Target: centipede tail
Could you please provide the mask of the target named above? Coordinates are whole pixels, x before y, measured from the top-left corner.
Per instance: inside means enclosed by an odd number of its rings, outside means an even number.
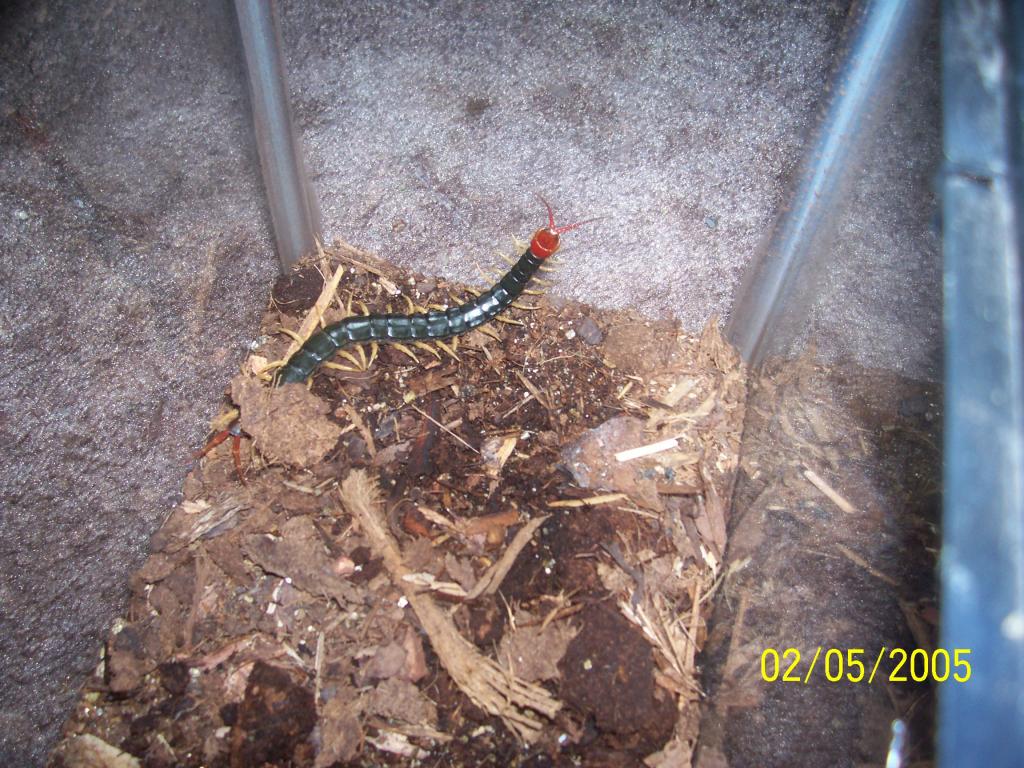
[[[469,331],[493,319],[508,308],[522,293],[545,259],[558,251],[560,235],[588,222],[556,227],[552,210],[545,201],[549,216],[549,226],[536,231],[528,248],[513,266],[495,285],[475,298],[456,307],[441,311],[411,314],[376,314],[350,317],[326,327],[311,336],[280,370],[276,380],[277,385],[304,382],[315,372],[318,366],[346,345],[365,342],[401,342],[409,340],[443,340]]]

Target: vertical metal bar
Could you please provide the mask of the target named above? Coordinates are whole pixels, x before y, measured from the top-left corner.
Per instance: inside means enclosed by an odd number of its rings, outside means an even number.
[[[288,100],[280,33],[272,0],[235,0],[251,91],[255,131],[277,248],[282,270],[288,270],[305,255],[314,252],[320,235],[320,221],[319,208],[305,169],[299,144],[293,126]]]
[[[939,765],[1020,766],[1024,760],[1024,283],[1022,262],[1024,197],[1024,92],[1024,13],[1018,3],[995,0],[946,0],[943,5],[943,80],[945,172],[943,178],[943,223],[946,359],[944,500],[941,645],[952,659],[949,681],[939,686]]]
[[[745,360],[755,365],[762,361],[784,311],[792,311],[798,284],[811,278],[805,270],[828,268],[823,264],[812,264],[817,251],[825,248],[825,236],[832,231],[842,200],[842,192],[857,154],[871,134],[869,116],[901,71],[896,64],[910,55],[911,43],[931,8],[929,0],[868,0],[849,40],[847,53],[835,77],[827,110],[802,167],[793,197],[769,238],[767,245],[748,268],[737,295],[728,334]]]

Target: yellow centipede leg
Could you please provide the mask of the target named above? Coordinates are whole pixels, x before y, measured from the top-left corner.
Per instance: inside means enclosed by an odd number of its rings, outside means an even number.
[[[433,347],[426,343],[420,340],[414,340],[414,344],[416,347],[424,350],[435,356],[438,360],[442,359],[440,354]]]
[[[321,367],[351,373],[361,373],[359,369],[335,363],[329,361],[321,362]]]
[[[274,377],[273,371],[284,366],[288,361],[284,359],[269,362],[256,373],[257,378],[263,381],[272,381]]]
[[[434,339],[435,343],[438,346],[453,358],[456,362],[461,362],[461,359],[450,346],[443,341],[439,339]]]
[[[487,325],[482,325],[477,328],[478,331],[486,335],[495,340],[500,342],[501,338],[499,334],[494,329]]]
[[[278,330],[288,336],[300,344],[304,344],[304,340],[298,333],[286,328],[282,327]]]
[[[474,262],[474,265],[479,276],[485,281],[489,283],[493,283],[502,276],[494,270],[486,270],[479,265],[478,263]]]
[[[360,366],[360,361],[356,357],[346,350],[337,350],[336,354],[341,356],[350,362],[356,367],[356,370],[363,370]]]
[[[391,346],[395,349],[410,357],[418,366],[420,362],[413,352],[408,347],[403,344],[399,343],[392,343]]]

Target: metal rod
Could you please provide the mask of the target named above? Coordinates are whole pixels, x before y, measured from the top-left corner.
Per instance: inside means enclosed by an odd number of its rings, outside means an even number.
[[[804,270],[828,266],[812,263],[818,251],[825,251],[825,238],[836,221],[845,182],[850,177],[855,157],[870,136],[872,125],[868,117],[901,71],[897,64],[907,59],[913,49],[910,44],[932,6],[928,0],[868,0],[848,42],[847,53],[832,84],[830,102],[803,164],[792,199],[777,223],[765,247],[751,263],[738,290],[728,334],[746,361],[759,365],[778,330],[782,313],[793,310],[798,285],[811,277]]]
[[[1024,10],[1019,3],[990,0],[946,0],[943,5],[943,129],[944,137],[943,210],[946,364],[945,392],[941,648],[947,649],[951,659],[950,682],[939,685],[939,765],[946,767],[966,765],[1019,766],[1024,758],[1024,361],[1024,130],[1021,108],[1024,100]]]
[[[319,208],[305,169],[299,143],[293,127],[288,100],[280,33],[272,0],[234,0],[240,28],[251,94],[256,138],[278,254],[283,272],[287,271],[305,255],[314,252],[320,236],[320,221]]]

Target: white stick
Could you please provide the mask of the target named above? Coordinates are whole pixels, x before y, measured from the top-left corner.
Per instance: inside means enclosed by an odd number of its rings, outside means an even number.
[[[669,450],[675,449],[679,447],[678,442],[675,438],[670,438],[659,442],[619,452],[615,454],[615,459],[620,462],[624,462]]]

